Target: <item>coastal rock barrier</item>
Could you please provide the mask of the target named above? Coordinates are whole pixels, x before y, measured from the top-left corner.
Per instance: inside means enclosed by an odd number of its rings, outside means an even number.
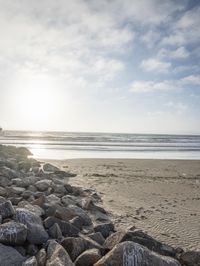
[[[196,251],[185,251],[179,247],[172,247],[164,243],[158,241],[141,230],[131,229],[116,231],[115,226],[111,221],[108,213],[101,206],[101,199],[97,193],[90,189],[84,189],[80,187],[71,186],[68,182],[69,178],[75,176],[73,173],[62,171],[58,168],[48,163],[42,163],[30,157],[31,153],[25,148],[19,148],[12,146],[6,146],[0,145],[0,266],[93,266],[177,266],[181,265],[190,266],[200,266],[200,252]]]

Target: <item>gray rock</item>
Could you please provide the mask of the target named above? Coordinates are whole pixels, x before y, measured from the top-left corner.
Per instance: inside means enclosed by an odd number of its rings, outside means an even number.
[[[163,256],[155,253],[142,246],[138,244],[133,242],[128,241],[116,245],[111,251],[104,256],[104,257],[94,264],[94,266],[119,266],[123,265],[134,266],[180,266],[180,263],[176,260],[172,258]]]
[[[37,216],[42,217],[40,216],[44,215],[44,210],[42,208],[37,205],[33,205],[25,201],[23,202],[22,200],[18,206],[21,208],[23,208],[33,213]]]
[[[8,188],[9,193],[13,194],[20,195],[25,191],[25,188],[21,187],[13,186],[9,187]]]
[[[22,266],[38,266],[38,264],[35,256],[33,256],[29,258],[24,262],[23,261]]]
[[[55,185],[53,187],[55,195],[56,194],[60,194],[58,195],[64,196],[67,192],[64,186],[62,185]]]
[[[6,177],[2,176],[0,176],[0,186],[5,188],[10,185],[11,185],[11,181]]]
[[[35,256],[38,252],[38,247],[37,246],[33,244],[29,244],[27,247],[27,254],[31,256]]]
[[[121,242],[128,241],[132,241],[136,243],[140,244],[146,247],[151,250],[156,252],[162,255],[168,256],[175,257],[176,253],[175,249],[174,248],[160,242],[156,240],[147,234],[139,230],[135,230],[137,231],[121,231],[117,232],[106,239],[105,244],[104,242],[104,247],[108,249],[112,249],[115,245]]]
[[[61,239],[62,237],[62,233],[60,227],[56,222],[55,224],[54,224],[50,227],[48,233],[49,231],[49,236],[55,239]]]
[[[55,166],[48,163],[47,163],[43,165],[43,170],[47,172],[54,172],[59,171],[59,168]]]
[[[32,244],[41,244],[45,243],[48,239],[49,237],[43,226],[41,218],[33,213],[23,208],[18,208],[16,209],[15,220],[18,222],[22,223],[26,225],[28,229],[27,240]]]
[[[72,219],[70,221],[71,224],[81,230],[82,230],[84,223],[84,219],[79,216],[77,216]]]
[[[44,180],[41,180],[35,183],[35,185],[39,191],[45,191],[50,187],[52,186],[52,181],[47,179],[42,179]]]
[[[49,241],[49,243],[47,251],[47,259],[46,266],[72,266],[74,265],[71,260],[66,250],[59,244],[56,241],[52,240],[53,241]]]
[[[18,164],[18,168],[19,170],[23,170],[24,172],[28,172],[30,170],[31,166],[31,162],[28,160],[24,160],[26,161],[20,161]]]
[[[75,261],[78,256],[83,252],[86,250],[95,248],[96,249],[102,250],[102,246],[101,246],[97,243],[91,239],[85,236],[80,236],[82,237],[70,237],[66,238],[61,241],[61,245],[66,249],[72,260],[73,261]]]
[[[89,266],[93,266],[97,261],[101,259],[102,256],[101,255],[100,251],[97,249],[90,249],[83,252],[83,253],[79,255],[75,262],[75,266],[85,266],[85,265]]]
[[[69,210],[74,217],[77,216],[81,217],[83,220],[83,225],[87,226],[92,224],[92,220],[91,219],[87,213],[87,212],[77,206],[73,205],[69,205],[67,209]]]
[[[51,205],[55,205],[60,203],[60,198],[53,194],[52,194],[46,197],[46,203]]]
[[[22,194],[21,196],[25,199],[29,199],[30,197],[34,195],[34,192],[33,192],[29,190],[25,190]]]
[[[2,176],[6,177],[11,180],[11,179],[16,178],[20,178],[20,172],[17,171],[9,168],[7,167],[2,167],[0,170],[0,176]]]
[[[67,206],[71,205],[75,205],[76,203],[71,197],[70,195],[66,195],[62,197],[61,201],[63,205],[67,207]]]
[[[36,257],[38,264],[38,266],[45,266],[46,264],[46,255],[47,257],[46,251],[43,247],[37,254]]]
[[[97,242],[98,244],[103,245],[103,244],[105,241],[105,239],[100,232],[96,232],[96,233],[89,234],[88,237],[89,237],[93,240]]]
[[[17,250],[12,247],[3,245],[4,244],[0,244],[0,265],[3,266],[21,266],[23,262],[26,258],[21,255]]]
[[[5,202],[0,204],[0,215],[1,215],[3,219],[11,217],[15,214],[15,211],[12,205],[11,201],[7,201]]]
[[[105,238],[107,238],[113,231],[114,233],[114,225],[111,223],[103,223],[98,225],[97,224],[94,228],[95,233],[96,232],[100,232],[103,236]]]
[[[185,252],[181,255],[180,260],[183,264],[183,265],[190,266],[200,266],[200,251],[188,251],[186,252]]]
[[[13,186],[14,185],[18,187],[24,187],[25,189],[26,185],[25,182],[23,182],[25,181],[20,178],[14,178],[16,179],[12,179]]]
[[[0,227],[0,243],[11,245],[19,245],[24,244],[25,240],[26,242],[27,234],[27,227],[24,225],[19,223],[13,222],[6,222],[8,223],[1,224]]]
[[[8,200],[10,200],[13,205],[18,205],[21,200],[22,202],[23,198],[19,196],[15,196],[13,197],[9,197]]]
[[[0,188],[0,196],[4,196],[2,197],[7,196],[7,190],[5,188],[1,187]]]
[[[61,220],[55,217],[53,217],[51,216],[44,220],[44,222],[45,228],[49,229],[51,227],[56,223],[58,224],[61,230],[63,236],[70,236],[74,237],[79,235],[80,230],[68,222],[64,221]]]

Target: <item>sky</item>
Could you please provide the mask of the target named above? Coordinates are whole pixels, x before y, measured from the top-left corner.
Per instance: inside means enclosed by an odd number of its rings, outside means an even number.
[[[194,0],[81,0],[34,0],[0,0],[0,126],[5,129],[22,130],[75,131],[99,132],[158,133],[175,134],[200,134],[200,0]]]

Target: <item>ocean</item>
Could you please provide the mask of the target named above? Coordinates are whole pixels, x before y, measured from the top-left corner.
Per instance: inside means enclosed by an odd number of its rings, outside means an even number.
[[[0,144],[23,146],[29,148],[32,153],[34,158],[41,159],[62,159],[85,158],[121,158],[166,159],[200,159],[200,135],[180,135],[136,134],[104,133],[91,133],[69,132],[42,132],[20,131],[3,131],[0,135]]]

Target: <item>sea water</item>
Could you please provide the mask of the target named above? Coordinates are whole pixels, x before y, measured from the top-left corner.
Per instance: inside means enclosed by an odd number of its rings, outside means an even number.
[[[5,131],[0,134],[0,144],[23,146],[29,148],[32,153],[34,158],[42,159],[61,159],[84,158],[125,158],[170,159],[200,159],[200,135],[186,135],[142,134],[101,133],[92,133],[70,132],[42,132],[20,131]]]

